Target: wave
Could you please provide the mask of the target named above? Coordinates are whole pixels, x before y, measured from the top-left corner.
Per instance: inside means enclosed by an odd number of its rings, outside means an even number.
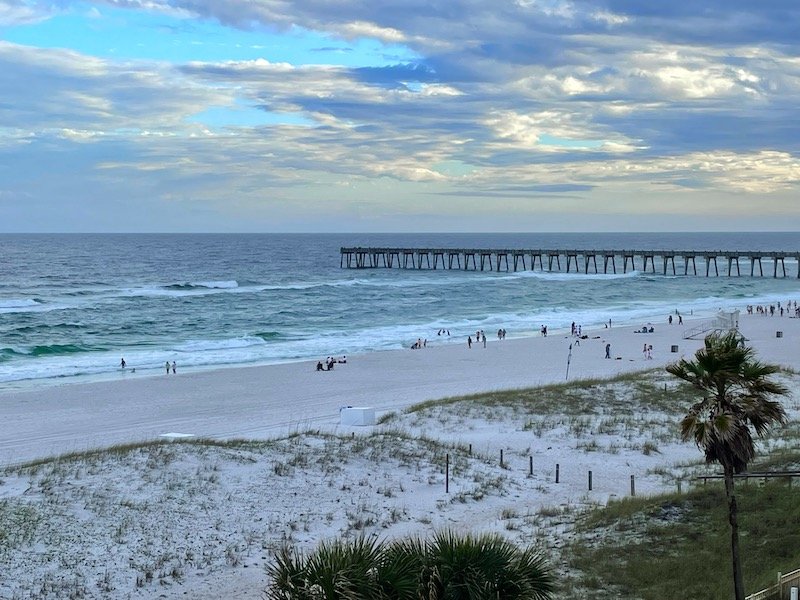
[[[244,336],[240,337],[215,340],[189,340],[178,345],[173,348],[174,352],[189,353],[246,348],[263,345],[266,343],[265,339],[257,335],[253,336]]]
[[[48,333],[55,330],[61,332],[65,331],[78,330],[83,329],[82,325],[75,323],[59,323],[55,324],[46,324],[26,325],[15,328],[8,332],[7,335],[20,334],[25,334]]]
[[[46,312],[65,309],[69,307],[58,304],[48,304],[37,298],[32,299],[10,299],[0,300],[0,314],[35,312]]]
[[[521,271],[502,277],[507,279],[526,278],[530,278],[554,281],[586,281],[607,280],[630,279],[641,277],[642,273],[638,270],[634,270],[627,273],[574,273],[539,271]]]
[[[41,302],[35,299],[12,299],[0,300],[0,309],[7,308],[23,308],[28,307],[37,306],[41,304]]]
[[[283,336],[280,332],[272,331],[265,332],[259,332],[254,335],[259,338],[265,341],[275,340],[283,338]]]
[[[0,354],[6,357],[21,356],[43,357],[52,356],[59,356],[84,353],[88,353],[103,349],[97,347],[74,345],[76,344],[53,344],[49,345],[38,345],[29,347],[11,348],[4,348],[0,349]]]
[[[165,289],[182,290],[205,289],[232,289],[240,287],[236,280],[224,280],[222,281],[204,281],[185,283],[181,283],[164,286]]]

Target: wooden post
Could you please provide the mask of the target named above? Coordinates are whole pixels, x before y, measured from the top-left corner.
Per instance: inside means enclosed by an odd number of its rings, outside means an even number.
[[[678,493],[680,496],[682,489],[682,481],[680,480],[677,481],[677,487]]]
[[[588,490],[591,491],[592,491],[592,470],[588,471]]]
[[[558,483],[559,483],[560,466],[557,462],[556,466],[555,477],[555,482]]]
[[[501,449],[500,452],[500,466],[502,469],[504,465],[503,454],[503,449]]]
[[[470,442],[469,447],[469,448],[468,452],[471,457],[472,451],[472,445]]]
[[[446,456],[446,493],[449,493],[449,452]]]
[[[529,475],[532,476],[533,474],[533,457],[531,456],[529,456]],[[791,483],[791,478],[790,481]]]
[[[635,496],[635,476],[632,474],[630,477],[630,484],[631,496]]]

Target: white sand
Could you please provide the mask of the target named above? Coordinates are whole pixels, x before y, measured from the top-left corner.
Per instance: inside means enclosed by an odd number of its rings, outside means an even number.
[[[170,432],[213,438],[266,438],[304,429],[336,425],[341,406],[371,406],[380,414],[426,400],[494,390],[531,387],[565,380],[569,343],[574,343],[568,379],[600,378],[655,367],[693,354],[703,341],[683,339],[682,333],[698,322],[685,319],[684,326],[655,323],[654,334],[636,334],[631,326],[583,332],[591,337],[575,347],[573,338],[552,332],[547,338],[489,340],[485,349],[480,343],[467,350],[466,340],[430,340],[426,349],[383,352],[349,356],[347,364],[339,365],[331,372],[315,372],[316,361],[152,376],[120,373],[120,380],[49,387],[31,391],[0,392],[3,419],[0,423],[0,465],[13,464],[56,454],[154,438]],[[800,319],[742,315],[739,327],[765,361],[774,362],[800,370]],[[653,360],[645,360],[641,349],[645,343],[653,345]],[[606,342],[612,345],[612,360],[603,359]],[[678,345],[679,353],[670,353],[671,345]],[[777,329],[785,332],[783,338],[775,338]]]
[[[433,408],[423,413],[399,414],[383,427],[339,427],[340,406],[373,406],[380,415],[429,399],[564,381],[569,339],[552,333],[548,338],[492,340],[485,347],[454,342],[424,349],[353,356],[330,372],[315,372],[315,362],[146,377],[128,373],[118,381],[71,385],[0,394],[4,417],[0,423],[0,462],[8,464],[74,450],[182,434],[219,438],[275,438],[312,428],[345,436],[309,435],[280,439],[265,447],[214,448],[167,444],[120,455],[111,453],[25,470],[0,472],[0,500],[10,502],[1,517],[12,518],[11,537],[0,550],[5,576],[0,581],[0,598],[61,598],[76,594],[88,598],[257,598],[267,582],[263,567],[274,549],[287,542],[308,550],[324,539],[362,533],[382,537],[429,533],[446,527],[472,531],[497,531],[519,543],[543,542],[558,571],[558,549],[567,537],[575,510],[629,494],[631,474],[636,477],[637,495],[661,492],[696,473],[702,457],[695,447],[678,441],[675,416],[639,410],[620,418],[613,406],[601,404],[593,416],[532,415],[509,408],[471,408],[467,403]],[[635,334],[632,327],[594,331],[573,350],[570,380],[655,368],[694,352],[703,342],[681,338],[692,323],[682,325],[655,324],[655,334]],[[739,327],[763,359],[800,370],[800,319],[742,316]],[[473,455],[453,449],[450,493],[445,495],[442,451],[456,443],[473,446]],[[793,421],[800,416],[797,393],[785,403]],[[653,344],[653,360],[643,358],[643,344]],[[603,359],[606,342],[611,343],[613,360]],[[363,438],[373,431],[386,432],[385,438]],[[586,487],[589,470],[594,475],[592,492]],[[505,469],[498,466],[500,449],[504,450]],[[555,483],[555,464],[560,464],[560,483]],[[533,456],[534,476],[527,470]]]

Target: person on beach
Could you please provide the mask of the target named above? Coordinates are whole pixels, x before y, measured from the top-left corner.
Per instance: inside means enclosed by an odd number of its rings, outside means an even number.
[[[468,349],[471,349],[472,345],[472,340],[471,336],[468,336],[468,340],[467,341],[468,345]]]
[[[487,339],[484,332],[482,331],[481,331],[483,346],[485,349],[487,344]]]
[[[172,373],[175,374],[176,374],[176,363],[174,360],[171,365]]]
[[[170,370],[170,364],[167,360],[165,364],[166,374],[169,374]]]
[[[681,325],[683,324],[682,315],[679,314],[678,317],[678,324]]]
[[[126,365],[126,361],[125,361],[124,357],[122,357],[120,363],[120,367],[123,369],[125,369]]]
[[[605,347],[605,357],[606,359],[610,359],[611,344],[609,343],[607,343]]]

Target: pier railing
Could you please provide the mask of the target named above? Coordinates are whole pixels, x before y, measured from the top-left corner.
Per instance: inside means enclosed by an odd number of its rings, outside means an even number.
[[[800,252],[770,251],[704,251],[682,250],[620,250],[558,249],[454,248],[368,247],[341,247],[340,267],[349,269],[388,268],[427,270],[449,270],[500,271],[537,270],[551,272],[616,274],[618,260],[621,264],[623,274],[632,271],[678,275],[701,274],[705,266],[705,276],[724,274],[742,276],[740,261],[749,261],[750,276],[766,276],[763,262],[772,262],[772,277],[787,277],[786,259],[794,260],[797,265],[797,275],[800,279]],[[676,267],[676,259],[682,263],[683,270]],[[697,265],[698,261],[701,265],[699,274]]]

